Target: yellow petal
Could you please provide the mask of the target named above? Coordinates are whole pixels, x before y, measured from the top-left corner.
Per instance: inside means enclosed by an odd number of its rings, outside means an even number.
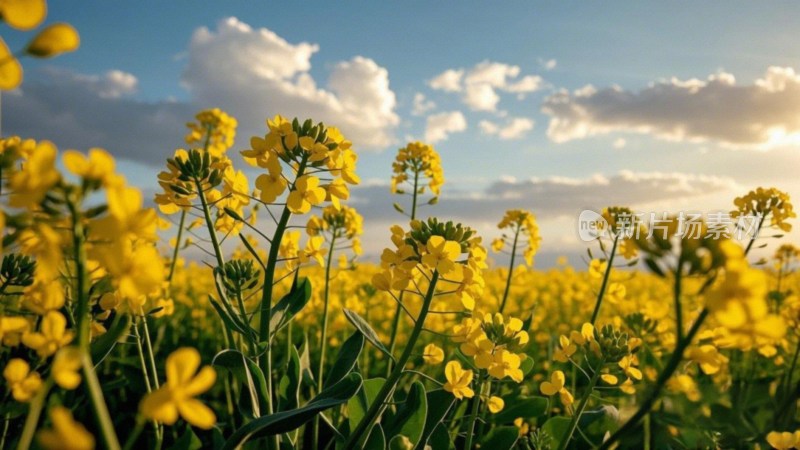
[[[44,19],[47,13],[46,2],[43,0],[3,0],[0,4],[0,13],[2,13],[2,17],[11,27],[25,31],[30,30],[38,26]]]
[[[19,86],[23,77],[22,67],[18,60],[11,54],[6,44],[2,38],[0,38],[0,90],[12,90]]]
[[[52,57],[60,54],[77,50],[80,44],[80,39],[77,30],[69,24],[65,23],[56,23],[45,28],[31,41],[26,49],[27,53],[32,56],[42,58]]]
[[[148,418],[168,425],[172,425],[177,421],[178,415],[178,410],[170,395],[169,389],[165,386],[145,396],[139,407],[141,414]]]
[[[213,411],[197,399],[187,399],[178,403],[177,407],[182,418],[192,425],[202,429],[209,429],[213,427],[216,422],[216,417]]]
[[[616,385],[618,382],[618,378],[615,376],[611,374],[603,374],[602,373],[601,378],[605,383],[612,385]]]
[[[87,166],[87,162],[84,156],[80,152],[73,150],[67,150],[63,153],[62,157],[64,165],[71,173],[77,176],[81,176],[86,172]]]
[[[202,368],[196,376],[188,383],[184,386],[183,390],[186,395],[195,396],[208,391],[214,384],[216,380],[216,372],[210,365]]]
[[[504,401],[502,398],[495,396],[491,396],[488,400],[487,404],[488,408],[491,413],[497,413],[501,411],[504,407]]]
[[[184,347],[175,351],[167,357],[166,368],[167,381],[171,386],[178,387],[183,385],[192,379],[200,365],[201,359],[199,352],[195,349],[190,347]]]

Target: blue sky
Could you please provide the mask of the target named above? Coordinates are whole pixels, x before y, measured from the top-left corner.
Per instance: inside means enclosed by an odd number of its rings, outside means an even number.
[[[20,92],[3,97],[3,132],[53,139],[60,147],[104,146],[117,155],[130,181],[152,190],[158,161],[181,144],[182,126],[198,108],[229,105],[243,124],[235,148],[241,150],[267,117],[277,113],[307,115],[341,125],[360,151],[360,173],[370,186],[388,182],[393,153],[409,139],[430,139],[441,153],[447,182],[437,214],[454,216],[489,234],[505,207],[527,207],[540,217],[544,234],[543,253],[573,253],[582,248],[572,229],[580,209],[626,203],[640,210],[728,209],[733,197],[759,185],[772,185],[800,196],[796,172],[800,164],[800,124],[793,114],[800,106],[800,40],[795,39],[800,12],[792,3],[714,2],[306,2],[295,5],[272,2],[181,2],[50,2],[47,22],[69,21],[81,32],[80,51],[47,61],[24,61],[26,80]],[[353,192],[367,213],[368,237],[385,239],[387,225],[400,219],[381,209],[388,197],[376,186]],[[6,29],[2,32],[12,49],[22,47],[29,36]],[[310,79],[316,91],[313,97],[296,97]],[[447,88],[442,75],[461,73]]]

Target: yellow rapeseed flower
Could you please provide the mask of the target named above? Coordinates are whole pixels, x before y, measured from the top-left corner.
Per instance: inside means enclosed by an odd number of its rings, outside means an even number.
[[[65,347],[58,351],[54,359],[52,367],[52,376],[56,383],[61,387],[69,390],[74,389],[81,383],[81,377],[79,373],[82,363],[80,350],[76,347]]]
[[[437,270],[441,275],[445,275],[455,268],[455,262],[461,254],[461,248],[458,242],[453,241],[449,241],[440,236],[431,236],[428,240],[426,246],[427,252],[422,258],[422,262],[432,270]]]
[[[470,387],[474,374],[470,369],[464,370],[458,361],[449,361],[445,368],[445,376],[447,380],[443,387],[445,391],[450,392],[458,399],[471,398],[474,396],[474,392]]]
[[[52,424],[52,428],[39,431],[38,436],[39,443],[46,449],[59,450],[91,450],[95,448],[95,440],[93,435],[81,424],[74,419],[69,409],[61,406],[57,406],[50,409],[49,413]]]
[[[180,416],[190,424],[203,429],[210,429],[216,423],[216,417],[213,411],[194,397],[207,391],[213,386],[216,380],[216,373],[211,366],[205,366],[197,372],[201,362],[200,354],[196,349],[189,347],[183,347],[169,355],[166,362],[166,383],[157,390],[147,395],[140,404],[140,411],[145,417],[172,426]]]
[[[443,362],[444,358],[444,353],[443,349],[432,343],[426,346],[423,351],[423,359],[426,364],[437,365]]]
[[[294,188],[290,193],[287,199],[287,206],[292,213],[297,214],[304,214],[309,212],[312,206],[320,204],[325,200],[326,192],[324,188],[319,187],[319,178],[308,175],[304,175],[296,180]]]
[[[49,311],[42,319],[39,332],[30,332],[23,335],[22,342],[28,347],[36,351],[39,356],[44,358],[54,354],[58,349],[65,346],[71,342],[75,334],[66,328],[67,323],[65,318],[60,312],[54,311]]]
[[[487,405],[490,412],[494,414],[499,412],[503,410],[505,405],[504,400],[497,396],[490,396],[487,401]]]
[[[42,381],[40,375],[35,371],[31,371],[29,365],[25,360],[18,358],[13,358],[7,364],[3,371],[3,375],[6,381],[13,398],[19,402],[29,402],[42,386]]]

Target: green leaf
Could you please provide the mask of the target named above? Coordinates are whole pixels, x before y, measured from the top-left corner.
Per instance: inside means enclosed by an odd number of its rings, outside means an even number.
[[[454,448],[453,440],[451,438],[444,424],[441,423],[435,427],[434,431],[429,439],[429,444],[432,449],[440,450],[449,450]]]
[[[517,427],[513,426],[500,426],[491,429],[482,441],[481,448],[496,450],[509,450],[513,448],[519,437],[519,431]]]
[[[616,407],[609,405],[604,405],[592,410],[584,411],[579,420],[578,425],[583,432],[592,436],[597,436],[601,438],[608,432],[613,433],[619,426],[619,412]]]
[[[285,433],[298,428],[312,419],[320,412],[330,408],[344,403],[356,393],[362,384],[362,377],[357,373],[353,372],[338,383],[326,389],[304,406],[300,408],[260,417],[237,429],[226,442],[223,450],[237,449],[251,439]]]
[[[247,388],[243,393],[245,400],[240,407],[244,413],[251,417],[256,418],[261,416],[260,405],[266,404],[269,395],[267,391],[266,382],[263,373],[256,363],[251,360],[237,350],[224,350],[216,355],[212,361],[213,365],[226,368],[232,373],[240,383]]]
[[[195,434],[190,426],[187,426],[185,431],[177,441],[173,444],[172,448],[178,450],[198,450],[202,448],[202,442]]]
[[[344,313],[346,317],[353,325],[365,338],[369,342],[384,354],[388,356],[394,361],[394,358],[386,347],[381,342],[377,334],[367,321],[355,312],[344,307]]]
[[[452,407],[455,402],[455,398],[452,394],[441,389],[428,391],[426,395],[427,400],[427,416],[423,433],[417,444],[417,450],[423,450],[437,427],[442,421]]]
[[[382,428],[380,424],[376,424],[373,428],[364,446],[364,450],[386,450],[386,440],[385,435]]]
[[[314,377],[311,367],[308,340],[307,335],[304,335],[301,347],[300,356],[300,365],[303,383],[307,386],[311,387],[315,387],[316,383]]]
[[[132,320],[130,315],[124,314],[117,314],[107,332],[102,335],[92,342],[90,350],[93,363],[96,368],[108,355],[122,336],[128,333]]]
[[[279,383],[279,410],[283,411],[297,408],[299,405],[299,393],[301,377],[301,369],[300,358],[295,347],[291,344],[289,359],[286,370]]]
[[[542,427],[542,431],[545,432],[550,439],[550,446],[555,449],[566,437],[571,419],[566,417],[556,416],[547,420]]]
[[[208,297],[209,301],[225,324],[228,329],[235,331],[244,336],[253,343],[253,337],[241,323],[237,317],[229,313],[228,309],[218,302],[210,295]]]
[[[505,396],[503,399],[506,406],[503,410],[492,416],[493,422],[499,424],[508,424],[513,422],[516,418],[521,417],[524,419],[531,419],[543,415],[547,410],[549,401],[546,397],[532,396],[533,397],[511,395],[513,396]]]
[[[363,384],[357,395],[349,399],[347,407],[348,413],[348,417],[351,430],[355,429],[366,413],[369,407],[374,401],[386,380],[383,377],[364,380]]]
[[[358,357],[364,345],[364,335],[358,332],[354,332],[343,344],[331,369],[325,381],[325,385],[331,385],[336,383],[352,372],[357,362]]]
[[[407,437],[411,443],[412,449],[419,441],[423,434],[425,427],[427,412],[427,399],[424,386],[422,382],[417,379],[411,386],[404,402],[399,405],[395,414],[385,425],[386,434],[389,438],[390,442],[394,442],[396,436],[402,435]]]
[[[526,356],[524,360],[521,361],[520,368],[523,373],[523,377],[526,376],[533,370],[534,366],[534,361],[532,357],[528,356]]]
[[[295,282],[289,292],[273,306],[270,321],[270,329],[273,336],[289,323],[297,313],[299,313],[308,302],[311,297],[311,284],[307,278],[299,279],[295,278]]]

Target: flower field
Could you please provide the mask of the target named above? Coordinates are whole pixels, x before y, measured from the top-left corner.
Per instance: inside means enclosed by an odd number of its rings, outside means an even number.
[[[385,174],[395,199],[395,225],[385,231],[391,243],[374,262],[361,259],[364,219],[349,202],[351,189],[366,175],[358,172],[359,142],[350,140],[336,126],[309,118],[268,117],[259,136],[237,136],[237,118],[213,107],[186,118],[185,148],[172,151],[156,174],[160,190],[151,200],[129,182],[106,149],[59,150],[54,142],[11,136],[0,139],[0,222],[3,232],[0,283],[1,449],[267,448],[272,449],[562,449],[800,448],[800,366],[800,249],[781,241],[796,219],[789,196],[779,189],[758,187],[730,201],[732,217],[758,217],[758,233],[739,240],[702,221],[688,234],[677,215],[647,222],[611,197],[594,224],[600,232],[588,245],[585,260],[541,270],[534,265],[541,238],[534,210],[508,209],[490,236],[436,214],[447,169],[433,145],[414,141],[400,148]],[[19,57],[49,57],[78,48],[78,33],[67,24],[43,28],[25,50],[12,54],[3,43],[0,87],[9,91],[23,82]],[[35,28],[44,16],[43,1],[0,2],[3,21],[23,31]],[[751,253],[765,246],[770,258],[758,259]]]

